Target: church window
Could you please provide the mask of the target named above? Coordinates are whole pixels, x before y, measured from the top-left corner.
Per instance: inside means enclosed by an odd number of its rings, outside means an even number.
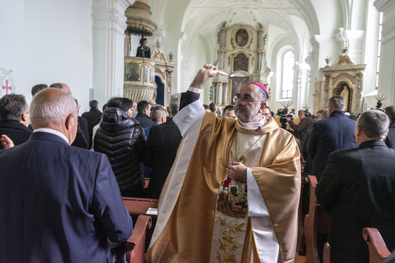
[[[292,51],[288,51],[284,54],[283,58],[282,69],[282,99],[288,99],[292,98],[292,96],[294,85],[294,62],[295,62],[294,58],[294,54]]]

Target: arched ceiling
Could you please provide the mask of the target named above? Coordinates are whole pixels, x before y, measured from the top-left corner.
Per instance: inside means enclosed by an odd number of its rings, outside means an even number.
[[[298,31],[290,17],[297,16],[303,21],[311,36],[319,33],[318,21],[314,9],[309,0],[217,0],[213,1],[207,0],[191,0],[184,14],[181,30],[189,35],[200,34],[210,34],[214,31],[218,32],[219,27],[225,24],[226,28],[236,24],[246,24],[256,28],[259,24],[266,28],[269,24],[273,24],[288,32],[292,36],[296,36]]]

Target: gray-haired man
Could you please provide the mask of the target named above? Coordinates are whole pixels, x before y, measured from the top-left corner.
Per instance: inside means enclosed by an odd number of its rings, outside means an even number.
[[[391,250],[395,249],[395,205],[395,150],[387,147],[383,141],[387,134],[389,122],[388,117],[381,111],[373,110],[365,112],[359,117],[355,130],[355,136],[358,148],[334,152],[329,156],[327,165],[316,189],[317,199],[324,209],[332,215],[332,222],[328,240],[331,246],[331,262],[369,262],[368,248],[362,236],[363,227],[373,227],[379,230],[387,246]]]

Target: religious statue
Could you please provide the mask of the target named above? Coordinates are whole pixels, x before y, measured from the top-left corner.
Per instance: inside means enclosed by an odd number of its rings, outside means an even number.
[[[147,40],[146,38],[142,38],[140,41],[140,46],[137,48],[136,57],[144,57],[149,58],[151,57],[150,48],[145,44],[147,44]]]
[[[129,31],[127,29],[125,32],[124,49],[124,56],[130,56],[131,46],[131,35]]]

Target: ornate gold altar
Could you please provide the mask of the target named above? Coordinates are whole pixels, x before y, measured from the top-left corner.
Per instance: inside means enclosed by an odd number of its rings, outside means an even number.
[[[231,27],[223,26],[218,34],[218,45],[219,43],[218,54],[217,67],[221,70],[235,75],[232,79],[219,74],[213,78],[212,85],[210,92],[210,100],[215,103],[218,107],[223,107],[229,104],[234,104],[234,98],[239,87],[248,82],[253,81],[263,83],[269,90],[270,78],[272,74],[266,63],[266,57],[265,42],[266,36],[262,27],[259,24],[256,29],[248,25],[242,25],[238,24]]]
[[[347,107],[346,111],[354,114],[358,114],[362,112],[362,101],[364,72],[367,64],[357,64],[353,63],[347,54],[347,49],[339,57],[333,65],[329,67],[329,59],[327,59],[327,66],[321,69],[324,75],[324,80],[314,95],[314,112],[326,108],[330,97],[337,95],[343,96],[345,98]]]

